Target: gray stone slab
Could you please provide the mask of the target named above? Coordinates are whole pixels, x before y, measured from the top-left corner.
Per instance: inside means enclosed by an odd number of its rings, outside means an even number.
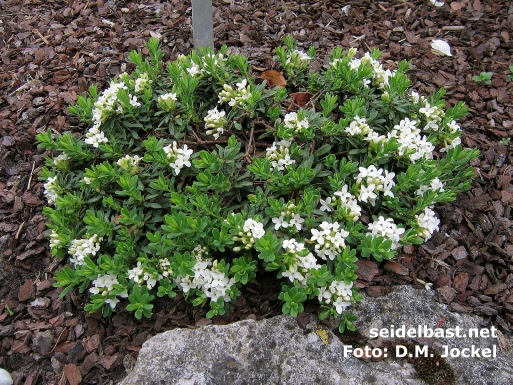
[[[403,360],[389,358],[379,362],[365,362],[350,355],[337,337],[329,331],[323,332],[315,318],[308,326],[309,333],[299,327],[295,319],[286,315],[260,321],[245,321],[223,326],[210,325],[199,329],[177,329],[160,334],[145,342],[140,352],[136,365],[121,384],[134,385],[175,384],[179,385],[264,384],[317,384],[358,385],[362,384],[413,385],[424,384],[416,376],[414,369]],[[433,291],[416,290],[409,286],[395,287],[393,292],[384,297],[366,298],[359,304],[355,312],[359,317],[357,327],[362,331],[372,323],[381,320],[382,327],[391,330],[391,324],[396,329],[403,325],[417,328],[421,324],[434,329],[444,316],[443,329],[459,327],[462,334],[479,327],[479,317],[451,312],[433,299]],[[473,346],[481,349],[496,346],[497,358],[447,358],[458,377],[458,384],[481,385],[513,385],[512,351],[501,351],[497,338],[429,338],[429,345],[441,348],[446,345],[451,349],[461,349]]]

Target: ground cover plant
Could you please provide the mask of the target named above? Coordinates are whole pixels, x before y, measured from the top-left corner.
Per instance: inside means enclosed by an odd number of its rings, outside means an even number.
[[[40,174],[49,204],[43,211],[50,221],[52,255],[70,258],[71,267],[65,267],[56,274],[57,286],[65,286],[62,296],[76,286],[92,295],[86,309],[109,315],[122,304],[138,318],[151,316],[154,296],[175,296],[180,289],[194,305],[205,308],[208,317],[226,313],[242,286],[255,278],[257,271],[274,271],[282,283],[283,312],[298,315],[306,298],[318,298],[324,310],[320,317],[341,317],[340,330],[353,327],[354,318],[347,309],[360,297],[354,287],[356,262],[360,258],[386,259],[395,257],[399,246],[426,241],[440,225],[433,209],[434,202],[451,202],[459,192],[468,189],[473,174],[467,163],[477,155],[477,150],[462,150],[460,143],[460,128],[456,121],[467,112],[462,102],[444,111],[443,88],[428,97],[409,91],[408,62],[402,61],[395,70],[382,68],[377,49],[367,53],[335,49],[328,65],[313,73],[308,67],[316,52],[300,52],[291,38],[285,38],[285,47],[276,50],[289,86],[277,87],[252,75],[245,57],[226,55],[226,46],[217,53],[204,49],[165,65],[156,39],[148,41],[149,59],[133,51],[129,57],[137,66],[133,74],[122,73],[101,94],[95,86],[69,110],[90,126],[79,139],[71,134],[54,135],[49,131],[37,136],[42,146],[54,152]],[[308,91],[312,96],[300,106],[288,97],[293,91]]]

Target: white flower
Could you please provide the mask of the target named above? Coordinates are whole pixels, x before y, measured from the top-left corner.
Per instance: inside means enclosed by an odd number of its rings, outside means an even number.
[[[346,247],[345,240],[350,234],[344,228],[343,230],[338,222],[332,223],[324,221],[318,226],[323,230],[311,229],[312,236],[310,239],[311,242],[316,242],[315,251],[320,258],[334,260],[337,255]]]
[[[302,228],[302,224],[304,221],[304,219],[299,216],[301,215],[297,214],[290,220],[290,222],[289,223],[291,227],[293,226],[297,226],[296,227],[299,232]]]
[[[121,168],[127,171],[131,171],[135,174],[138,170],[138,165],[139,163],[142,158],[136,155],[133,156],[125,155],[125,157],[120,159],[117,161],[117,165]],[[90,183],[85,182],[88,184]]]
[[[168,159],[172,161],[169,164],[169,166],[172,167],[176,175],[178,175],[180,171],[183,167],[191,167],[190,157],[193,153],[193,149],[188,149],[188,146],[184,144],[182,148],[178,148],[177,142],[173,142],[173,143],[163,148],[163,150],[166,154]]]
[[[158,99],[159,104],[163,110],[172,110],[175,108],[177,99],[177,94],[175,93],[165,93],[167,94],[162,94]]]
[[[272,167],[271,170],[277,169],[280,171],[284,170],[286,166],[291,165],[297,162],[293,159],[292,159],[289,153],[289,149],[291,145],[290,141],[283,140],[279,142],[273,142],[272,146],[266,150],[266,156],[271,162]]]
[[[417,235],[422,238],[426,241],[431,238],[432,234],[439,229],[440,220],[436,216],[434,211],[429,208],[425,208],[423,212],[415,216],[418,226],[418,230]]]
[[[54,231],[56,230],[52,230],[52,233],[49,235],[50,239],[50,245],[51,249],[57,248],[61,242],[61,238],[59,234]]]
[[[93,145],[93,147],[98,148],[100,143],[107,143],[108,141],[103,132],[99,130],[97,125],[94,125],[94,126],[90,128],[86,134],[86,136],[85,143]]]
[[[430,3],[435,6],[437,7],[441,7],[445,4],[444,3],[442,0],[441,2],[436,0],[430,0]]]
[[[327,200],[323,200],[321,199],[319,200],[321,204],[320,210],[322,211],[326,211],[331,212],[332,210],[330,206],[332,200],[331,197],[329,197],[325,199]]]
[[[285,128],[290,129],[294,129],[295,134],[296,133],[304,133],[306,129],[310,126],[309,120],[305,118],[301,120],[300,121],[298,115],[295,111],[290,113],[286,114],[284,118],[284,122]]]
[[[141,262],[138,262],[136,267],[132,269],[127,270],[128,274],[128,279],[134,279],[132,280],[137,281],[139,280],[139,276],[143,275],[144,270],[143,269],[141,266]]]
[[[134,107],[138,107],[142,105],[138,102],[136,95],[135,97],[135,95],[130,95],[129,100],[130,105]]]
[[[441,55],[452,56],[451,49],[450,45],[444,40],[440,39],[436,39],[431,42],[431,47],[434,52]]]
[[[238,90],[234,90],[231,86],[227,84],[223,85],[223,91],[220,92],[219,97],[219,103],[227,103],[234,108],[239,107],[244,107],[248,102],[252,95],[250,91],[250,87],[247,83],[247,79],[244,79],[240,82],[236,83],[237,89]]]
[[[461,129],[461,127],[457,124],[455,120],[452,120],[451,122],[447,124],[447,127],[451,133],[455,133],[460,131]]]
[[[336,301],[333,304],[338,314],[343,314],[343,313],[347,307],[348,307],[352,304],[348,301],[344,301],[342,297],[338,297]]]
[[[303,70],[307,68],[308,64],[312,59],[309,55],[304,52],[300,50],[295,49],[295,50],[288,53],[286,63],[287,64],[291,67],[296,69]]]
[[[265,231],[263,228],[263,224],[254,220],[250,218],[245,221],[245,222],[243,226],[243,231],[249,235],[253,238],[259,239],[265,235]]]
[[[444,185],[440,180],[439,178],[436,178],[432,180],[430,185],[429,186],[423,185],[422,184],[416,192],[416,195],[422,196],[427,190],[431,190],[435,191],[439,190],[439,192],[444,192]]]
[[[62,169],[64,170],[68,168],[69,159],[70,159],[68,155],[66,154],[62,154],[53,159],[53,163],[57,168]]]
[[[451,141],[449,145],[448,145],[444,148],[440,149],[440,152],[445,152],[451,149],[454,149],[456,146],[461,144],[461,139],[459,136]]]
[[[46,183],[43,185],[44,189],[44,194],[47,198],[49,204],[53,204],[57,199],[58,198],[58,194],[57,192],[59,188],[59,186],[57,182],[57,176],[55,176],[47,179]]]
[[[224,126],[226,122],[225,115],[225,111],[218,111],[217,107],[208,111],[204,119],[205,123],[205,128],[207,129],[206,134],[209,135],[213,135],[216,140],[218,139],[220,135],[224,133]]]
[[[145,91],[146,87],[152,82],[149,78],[148,74],[146,73],[142,73],[139,78],[138,77],[135,81],[135,85],[134,90],[136,93],[140,93]]]
[[[371,203],[374,202],[377,197],[377,195],[374,191],[376,187],[372,182],[369,186],[362,185],[360,188],[359,200],[363,202],[367,202]]]
[[[289,223],[284,220],[284,216],[280,216],[279,218],[272,218],[272,222],[275,223],[275,230],[279,230],[281,227],[285,228],[289,227]]]
[[[187,73],[188,71],[189,75],[194,76],[202,73],[204,71],[196,64],[194,62],[190,68],[187,68]]]
[[[347,133],[351,136],[362,135],[366,135],[371,132],[371,130],[365,118],[360,118],[359,116],[355,116],[353,121],[352,121],[348,127],[346,127],[344,131]]]
[[[408,155],[410,161],[414,163],[421,158],[432,159],[432,152],[435,148],[433,144],[429,142],[426,136],[421,136],[420,131],[416,126],[417,122],[413,120],[411,122],[408,118],[404,118],[399,124],[394,126],[393,130],[388,135],[389,138],[395,137],[400,146],[398,150],[399,155],[403,155],[408,152],[415,151]],[[420,108],[419,112],[424,115],[429,122],[433,120],[435,122],[439,120],[441,111],[436,107],[431,107],[427,102],[425,107]]]
[[[380,236],[386,239],[392,240],[391,250],[397,249],[400,245],[399,241],[401,236],[405,231],[405,228],[400,228],[394,223],[392,218],[385,219],[383,216],[379,216],[378,220],[368,225],[368,231],[367,235],[371,235],[372,237],[376,237]]]
[[[120,302],[120,300],[116,298],[109,298],[105,300],[105,303],[110,305],[110,306],[113,310],[119,302]]]
[[[84,239],[74,239],[68,251],[68,253],[72,255],[72,258],[70,258],[70,262],[74,263],[76,265],[84,265],[85,263],[84,258],[86,257],[95,256],[100,249],[100,242],[104,239],[96,234],[95,233],[92,237]]]

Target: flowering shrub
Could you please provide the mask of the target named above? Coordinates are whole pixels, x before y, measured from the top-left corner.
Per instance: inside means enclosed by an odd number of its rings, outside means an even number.
[[[276,52],[293,87],[303,87],[315,96],[300,109],[289,99],[287,88],[271,87],[251,75],[247,60],[241,56],[226,56],[226,46],[217,55],[207,48],[163,66],[158,40],[148,42],[149,60],[132,51],[129,58],[137,65],[133,75],[122,73],[101,94],[94,86],[69,109],[88,126],[84,135],[42,133],[37,136],[42,146],[54,153],[40,173],[49,205],[44,210],[50,221],[52,255],[69,258],[70,265],[56,273],[56,286],[65,286],[64,295],[75,286],[91,294],[86,310],[109,314],[122,304],[138,318],[151,316],[154,296],[175,296],[178,290],[197,307],[209,303],[208,318],[230,310],[230,302],[240,295],[240,287],[255,279],[259,271],[274,271],[282,283],[283,312],[298,315],[305,300],[317,298],[324,310],[320,317],[342,317],[340,329],[354,328],[348,308],[361,297],[353,285],[358,258],[394,258],[400,245],[419,244],[430,238],[439,226],[433,204],[453,200],[458,192],[468,189],[473,173],[467,165],[478,151],[461,149],[459,125],[455,121],[466,113],[462,103],[444,111],[443,89],[426,98],[408,90],[407,62],[399,63],[396,70],[382,69],[377,50],[356,59],[356,50],[335,49],[328,65],[316,73],[308,73],[313,50],[304,54],[290,39]]]

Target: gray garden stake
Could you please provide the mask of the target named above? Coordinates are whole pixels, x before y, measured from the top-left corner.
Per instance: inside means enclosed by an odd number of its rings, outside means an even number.
[[[192,11],[193,33],[194,46],[197,50],[200,47],[214,47],[213,29],[212,0],[192,0]]]

